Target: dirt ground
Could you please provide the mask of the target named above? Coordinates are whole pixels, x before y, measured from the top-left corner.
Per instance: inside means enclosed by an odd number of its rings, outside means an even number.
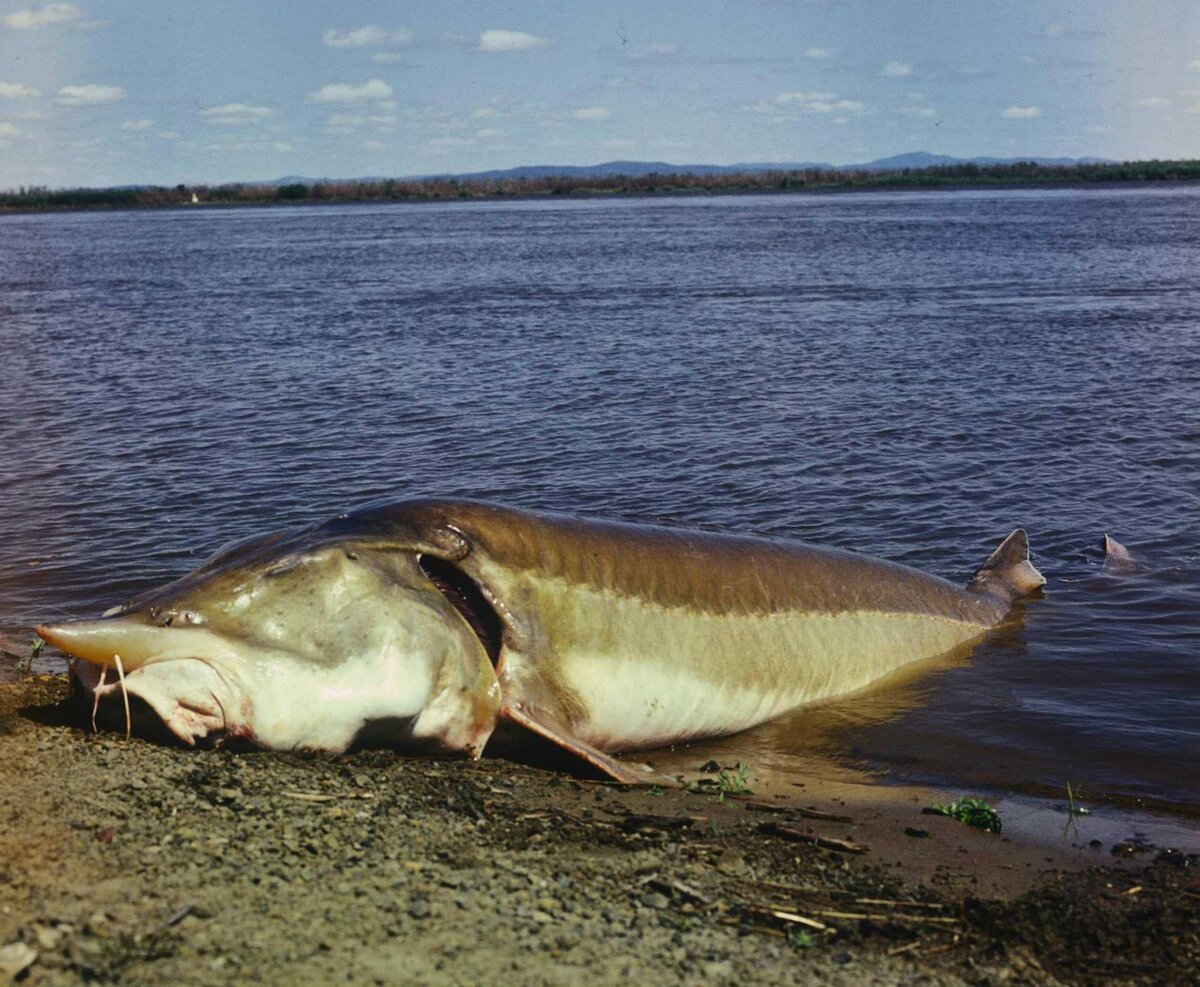
[[[90,729],[89,712],[68,701],[65,676],[35,675],[0,686],[0,984],[115,984],[609,984],[1185,984],[1200,977],[1200,859],[1182,853],[1132,846],[1053,849],[970,829],[951,819],[921,814],[922,795],[864,785],[813,785],[767,796],[623,789],[505,760],[437,761],[372,751],[337,757],[189,750]]]

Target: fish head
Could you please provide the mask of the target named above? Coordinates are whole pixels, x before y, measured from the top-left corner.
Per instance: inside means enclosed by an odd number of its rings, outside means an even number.
[[[120,702],[122,690],[145,701],[177,738],[191,745],[201,738],[239,737],[265,748],[343,750],[367,736],[397,746],[431,746],[478,755],[495,725],[500,689],[486,649],[475,632],[426,572],[421,558],[431,550],[446,556],[448,545],[355,536],[329,526],[251,540],[223,550],[191,574],[138,597],[98,618],[39,626],[38,635],[73,658],[74,676],[98,701]]]

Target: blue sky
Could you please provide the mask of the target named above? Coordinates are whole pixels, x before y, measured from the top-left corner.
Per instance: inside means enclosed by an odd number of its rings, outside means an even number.
[[[1022,0],[678,0],[588,0],[584,2],[437,2],[209,0],[87,0],[35,4],[0,0],[0,187],[220,182],[297,175],[341,177],[455,172],[538,163],[590,164],[617,158],[729,164],[750,161],[858,162],[915,149],[955,155],[1097,155],[1115,158],[1200,157],[1200,5],[1193,0],[1026,2]]]

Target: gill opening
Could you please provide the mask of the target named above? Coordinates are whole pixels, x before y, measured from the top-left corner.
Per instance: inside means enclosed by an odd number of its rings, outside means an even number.
[[[476,582],[462,570],[453,564],[431,555],[419,554],[416,559],[422,571],[465,620],[481,643],[493,667],[497,667],[502,641],[503,626],[496,611],[484,595]]]

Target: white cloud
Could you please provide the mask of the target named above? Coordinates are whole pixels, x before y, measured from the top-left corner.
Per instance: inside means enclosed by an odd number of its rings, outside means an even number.
[[[328,125],[331,129],[339,129],[343,130],[366,126],[373,126],[379,128],[390,128],[398,122],[398,117],[393,114],[356,114],[336,113],[329,118]]]
[[[818,47],[813,47],[805,50],[803,54],[805,58],[813,60],[831,60],[834,56],[834,51],[830,49]]]
[[[150,119],[139,119],[141,120],[126,121],[121,124],[121,129],[127,131],[142,131],[150,128],[155,122]]]
[[[35,9],[28,9],[14,12],[3,17],[5,25],[16,30],[30,30],[52,25],[68,23],[81,20],[83,11],[74,3],[49,3]]]
[[[495,139],[504,136],[504,131],[496,128],[484,128],[476,131],[475,136],[482,140]]]
[[[479,37],[477,51],[495,53],[527,50],[547,46],[551,43],[548,39],[517,31],[490,29],[482,32]]]
[[[488,107],[483,107],[472,112],[471,117],[474,119],[485,119],[497,117],[498,113],[494,108]]]
[[[340,30],[330,29],[323,32],[323,41],[325,45],[337,48],[370,47],[378,47],[386,45],[401,45],[411,43],[414,39],[413,32],[406,28],[387,30],[372,24],[353,29]]]
[[[803,106],[806,111],[818,113],[845,112],[861,113],[866,109],[865,104],[860,101],[848,99],[840,99],[835,101],[814,101]]]
[[[833,93],[814,92],[794,91],[780,94],[775,99],[775,103],[779,105],[783,105],[796,102],[824,101],[836,98]]]
[[[890,61],[884,65],[881,71],[882,75],[892,78],[902,78],[911,76],[915,72],[911,64],[894,61]]]
[[[1046,38],[1062,38],[1066,33],[1066,29],[1064,25],[1057,23],[1053,23],[1046,26],[1043,33]]]
[[[285,142],[273,142],[271,145],[272,149],[277,152],[284,153],[290,152],[294,149],[292,144]]]
[[[10,123],[4,122],[0,122],[0,139],[10,137],[14,137],[19,135],[23,132],[18,127]]]
[[[1156,108],[1171,106],[1171,100],[1169,97],[1155,96],[1132,100],[1131,104],[1135,106],[1149,108]]]
[[[384,143],[380,141],[372,139],[368,139],[361,142],[361,147],[367,150],[374,151],[380,150],[384,148]]]
[[[383,64],[393,64],[401,62],[406,58],[399,52],[385,51],[375,53],[371,56],[371,60],[376,63]]]
[[[575,119],[586,121],[600,121],[608,119],[611,115],[611,111],[606,107],[597,105],[577,109],[573,115]]]
[[[1006,119],[1032,119],[1042,116],[1042,108],[1035,106],[1030,106],[1022,107],[1013,105],[1002,111],[1000,115]]]
[[[163,140],[172,141],[177,141],[181,139],[181,135],[177,132],[173,131],[165,131],[158,134],[158,137]]]
[[[308,95],[310,99],[319,103],[357,103],[378,102],[391,100],[394,94],[392,89],[385,81],[373,79],[360,86],[340,83],[326,85]]]
[[[74,106],[87,105],[98,105],[118,102],[126,96],[122,87],[90,84],[79,86],[64,86],[59,89],[56,101],[62,105]]]
[[[865,104],[857,100],[839,98],[836,94],[824,92],[808,92],[800,91],[783,93],[775,98],[776,107],[789,106],[808,113],[860,113],[866,110]],[[761,102],[750,109],[755,112],[765,112]],[[767,105],[767,112],[775,109]]]
[[[0,99],[12,99],[35,98],[42,94],[37,89],[19,83],[15,83],[0,81]]]
[[[249,105],[241,103],[231,103],[202,110],[201,114],[208,123],[220,126],[240,126],[258,123],[274,115],[275,111],[269,107]]]

